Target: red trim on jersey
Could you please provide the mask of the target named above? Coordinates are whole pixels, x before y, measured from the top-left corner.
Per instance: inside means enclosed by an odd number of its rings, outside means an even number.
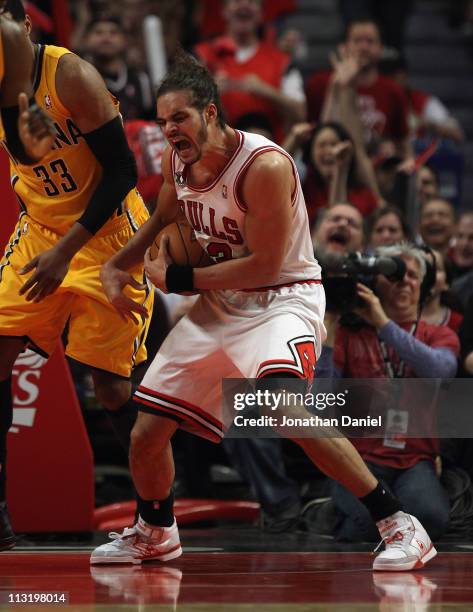
[[[258,156],[268,151],[276,151],[279,149],[269,145],[267,145],[254,150],[238,172],[238,173],[234,182],[234,186],[233,190],[235,202],[242,212],[247,212],[247,205],[241,202],[238,196],[238,191],[239,183],[243,175],[246,171],[249,166],[254,160]]]
[[[178,398],[164,394],[140,385],[136,390],[152,396],[159,400],[160,399],[176,405],[178,407],[185,408],[195,413],[200,417],[206,420],[213,425],[219,428],[222,428],[222,423],[207,413],[197,406]]]
[[[293,361],[285,359],[272,360],[268,360],[260,364],[257,370],[256,378],[263,378],[271,374],[285,372],[295,374],[302,379],[306,379],[310,382],[314,380],[315,365],[317,360],[315,350],[315,338],[308,336],[300,336],[289,341],[288,345],[294,357]],[[303,355],[300,347],[308,344],[309,342],[314,350],[313,359],[313,363],[310,363],[310,358],[305,352],[304,355],[308,364],[304,364],[302,359]],[[310,372],[307,367],[311,368]]]
[[[322,281],[319,279],[312,279],[308,280],[299,280],[279,285],[267,286],[249,289],[242,289],[239,291],[248,292],[261,291],[265,291],[275,289],[292,286],[298,284],[322,284]]]
[[[297,363],[293,360],[281,359],[274,360],[269,360],[264,362],[260,364],[257,371],[256,378],[261,378],[265,376],[266,372],[261,375],[261,370],[269,365],[274,365],[274,368],[269,368],[268,372],[279,371],[283,371],[296,373],[299,377],[301,373],[300,370],[298,371]],[[292,366],[292,368],[287,368],[283,366]]]
[[[283,364],[294,365],[294,361],[283,359],[277,359],[275,360],[269,360],[262,363],[259,368],[258,371],[263,367],[270,364],[276,364],[278,365]]]
[[[201,436],[211,441],[219,443],[224,438],[224,433],[218,434],[212,429],[206,426],[189,416],[173,410],[139,398],[135,398],[138,402],[144,406],[143,408],[139,407],[138,410],[154,416],[161,416],[172,420],[177,419],[180,427],[186,431],[186,423],[192,427],[192,433],[196,433],[196,429],[200,432]]]
[[[149,407],[153,409],[153,414],[158,413],[168,413],[172,415],[178,419],[179,423],[183,420],[182,414],[169,408],[161,406],[161,405],[149,400],[143,398],[137,397],[133,399],[141,404]]]
[[[223,175],[228,169],[235,159],[241,150],[243,146],[244,142],[244,133],[238,130],[234,130],[234,131],[238,138],[238,144],[234,152],[217,177],[207,184],[202,186],[197,186],[193,185],[189,182],[186,183],[188,188],[194,191],[201,193],[207,192],[211,190],[217,183],[221,179]],[[185,166],[184,171],[184,175],[186,178],[187,174],[188,166]]]
[[[295,164],[292,158],[288,155],[286,155],[290,161],[293,175],[295,183],[295,186],[294,191],[291,197],[291,206],[293,207],[296,203],[298,192],[300,188],[299,182],[298,180],[298,176]]]
[[[278,368],[277,367],[267,370],[262,374],[258,376],[257,375],[257,379],[261,379],[266,377],[269,375],[276,373],[282,373],[280,372],[294,374],[298,377],[302,379],[306,379],[306,377],[295,369],[285,368]]]
[[[275,151],[285,156],[291,163],[291,167],[295,183],[295,187],[293,192],[291,195],[291,200],[292,206],[294,206],[299,187],[294,162],[290,155],[278,148],[272,145],[265,145],[254,150],[239,171],[234,182],[234,188],[233,190],[235,202],[242,212],[247,212],[247,205],[239,199],[238,193],[240,180],[242,180],[244,174],[253,161],[261,154],[271,151]]]
[[[176,410],[169,406],[164,406],[158,402],[147,400],[138,396],[134,396],[134,399],[139,403],[152,409],[152,414],[162,414],[165,418],[168,414],[178,419],[179,423],[186,422],[191,423],[193,428],[196,428],[204,432],[204,437],[208,439],[210,435],[213,440],[220,441],[224,436],[224,429],[223,424],[216,428],[221,431],[216,431],[212,428],[201,422],[191,415],[182,413],[176,405]]]

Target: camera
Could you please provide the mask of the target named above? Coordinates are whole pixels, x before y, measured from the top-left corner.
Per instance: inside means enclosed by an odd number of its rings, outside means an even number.
[[[358,252],[341,255],[324,254],[318,259],[322,267],[324,289],[325,289],[328,311],[346,314],[362,304],[356,289],[357,283],[361,283],[373,289],[375,277],[381,274],[387,277],[390,281],[395,282],[403,280],[406,270],[405,262],[399,257],[387,257],[365,256]]]

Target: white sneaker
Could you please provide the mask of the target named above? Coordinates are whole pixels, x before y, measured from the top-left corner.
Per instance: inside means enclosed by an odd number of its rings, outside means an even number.
[[[427,533],[416,517],[400,511],[377,523],[382,540],[376,551],[384,540],[385,550],[376,557],[373,564],[373,569],[380,571],[407,571],[421,568],[437,554]]]
[[[140,516],[137,523],[133,528],[125,528],[122,533],[111,532],[109,536],[113,541],[95,548],[90,559],[90,564],[127,563],[139,564],[143,561],[154,560],[167,561],[179,557],[182,553],[176,521],[169,527],[157,527],[147,524]]]

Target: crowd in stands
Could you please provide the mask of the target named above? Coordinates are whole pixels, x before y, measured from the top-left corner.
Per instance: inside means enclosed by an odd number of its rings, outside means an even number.
[[[167,60],[170,64],[179,42],[208,67],[217,80],[228,122],[238,129],[260,133],[280,144],[293,156],[300,173],[315,250],[324,267],[324,283],[330,284],[330,265],[352,252],[401,257],[407,269],[402,281],[378,276],[371,288],[359,283],[356,290],[363,304],[354,307],[355,323],[346,321],[343,313],[329,307],[325,322],[328,333],[319,368],[319,376],[358,378],[448,378],[473,376],[473,203],[467,201],[460,210],[457,198],[446,199],[436,156],[437,146],[446,140],[458,148],[465,137],[462,127],[438,97],[411,86],[404,51],[404,30],[412,4],[411,0],[339,1],[340,15],[345,27],[343,39],[327,60],[327,70],[308,73],[300,69],[297,58],[303,51],[302,33],[284,29],[284,18],[297,10],[295,0],[228,0],[128,0],[118,3],[107,0],[77,0],[71,3],[75,24],[72,47],[96,66],[119,101],[130,143],[137,158],[141,190],[149,206],[154,207],[160,186],[160,158],[166,143],[153,121],[154,99],[143,46],[142,21],[148,13],[163,19]],[[473,478],[471,441],[406,437],[402,439],[362,439],[353,441],[375,475],[400,498],[407,511],[417,516],[436,540],[448,532],[452,493],[442,472],[461,468]],[[298,527],[304,500],[298,484],[284,466],[286,445],[275,439],[225,440],[224,446],[229,462],[240,474],[263,507],[266,528],[280,531]],[[377,530],[360,502],[335,482],[324,489],[331,499],[331,533],[340,540],[377,540]],[[473,24],[472,2],[458,2],[450,20],[457,25]],[[174,321],[187,306],[188,299],[175,299],[164,304]]]

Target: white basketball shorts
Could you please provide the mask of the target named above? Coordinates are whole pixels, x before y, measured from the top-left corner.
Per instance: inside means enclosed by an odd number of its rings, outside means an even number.
[[[272,289],[253,291],[207,291],[202,294],[188,314],[181,319],[167,337],[145,375],[134,396],[142,411],[177,420],[183,429],[214,441],[220,441],[225,432],[222,420],[222,378],[259,378],[280,373],[288,373],[311,380],[326,334],[323,322],[325,307],[325,295],[320,281],[302,281]]]

